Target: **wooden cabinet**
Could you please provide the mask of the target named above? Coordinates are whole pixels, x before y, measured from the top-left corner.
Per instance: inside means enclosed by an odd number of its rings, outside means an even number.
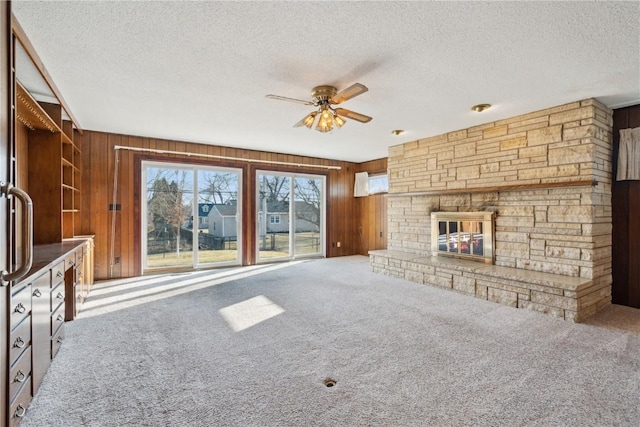
[[[74,130],[72,122],[64,120],[61,105],[36,101],[26,89],[16,82],[17,151],[23,155],[18,158],[20,184],[32,196],[34,211],[34,244],[59,243],[62,239],[71,238],[80,233],[80,185],[81,181],[80,150],[74,139]]]
[[[65,320],[69,321],[75,319],[79,312],[81,306],[84,302],[88,294],[93,283],[93,251],[94,246],[93,239],[89,239],[80,247],[75,250],[75,252],[68,254],[65,263],[67,267],[65,274],[65,285],[67,297],[67,302],[65,310]]]
[[[53,359],[59,350],[65,338],[65,320],[73,320],[79,311],[81,305],[93,282],[85,279],[92,276],[93,238],[89,236],[84,238],[70,239],[59,243],[34,246],[34,264],[28,275],[18,283],[11,287],[9,305],[9,321],[7,349],[8,358],[7,369],[8,394],[6,403],[8,408],[8,425],[17,425],[26,411],[31,399],[37,392]]]
[[[23,282],[12,288],[9,306],[10,310],[10,326],[8,346],[9,378],[9,392],[8,396],[9,412],[9,425],[17,425],[24,414],[32,398],[31,384],[32,380],[32,366],[31,362],[32,348],[31,322],[32,318],[31,284]]]
[[[32,385],[34,393],[38,389],[46,372],[49,365],[50,355],[49,341],[50,339],[50,318],[51,292],[50,288],[51,284],[51,270],[46,270],[45,272],[38,275],[30,282],[32,290],[31,296],[32,304],[32,338],[33,364]]]

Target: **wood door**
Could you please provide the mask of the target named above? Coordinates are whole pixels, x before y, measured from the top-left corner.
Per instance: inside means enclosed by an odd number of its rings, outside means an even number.
[[[613,175],[614,179],[612,187],[612,274],[613,278],[612,293],[612,303],[640,308],[640,241],[637,237],[640,233],[640,181],[616,181],[617,165],[617,159],[619,150],[620,130],[630,128],[640,127],[640,105],[637,105],[614,110],[613,119]]]
[[[0,53],[0,101],[0,181],[7,183],[12,179],[10,166],[12,133],[11,132],[11,120],[12,82],[11,65],[12,61],[11,24],[11,6],[10,2],[0,2]],[[3,286],[0,290],[0,334],[0,425],[6,425],[7,419],[7,393],[6,389],[8,368],[7,343],[8,326],[7,321],[7,295],[9,290],[9,286]],[[10,268],[11,240],[9,218],[9,204],[6,197],[0,197],[0,272]]]

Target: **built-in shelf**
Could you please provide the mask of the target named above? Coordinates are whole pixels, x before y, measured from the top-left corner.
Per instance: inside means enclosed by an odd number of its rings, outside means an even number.
[[[16,118],[30,130],[47,130],[53,133],[61,131],[59,127],[50,117],[38,103],[20,83],[16,81],[16,95],[18,106],[16,114]]]
[[[520,184],[473,188],[447,189],[443,189],[423,191],[396,193],[388,193],[389,197],[416,196],[449,195],[460,194],[500,192],[509,191],[531,190],[538,189],[547,189],[569,187],[582,187],[595,186],[599,183],[595,180],[583,180],[579,181],[554,182],[544,183]]]
[[[61,105],[54,103],[37,101],[20,82],[16,81],[16,100],[15,113],[18,124],[24,125],[26,132],[20,131],[16,143],[18,150],[27,160],[22,160],[22,164],[27,165],[25,182],[40,182],[41,185],[27,188],[34,201],[34,240],[36,244],[56,243],[66,238],[71,238],[80,232],[80,213],[81,199],[80,148],[73,139],[75,130],[73,122],[65,119]],[[51,215],[57,211],[63,215]]]
[[[61,184],[62,188],[65,190],[75,191],[75,192],[79,191],[78,189],[70,185],[65,184]]]
[[[68,136],[63,132],[61,133],[62,137],[62,142],[66,144],[74,145],[74,144],[70,137]]]

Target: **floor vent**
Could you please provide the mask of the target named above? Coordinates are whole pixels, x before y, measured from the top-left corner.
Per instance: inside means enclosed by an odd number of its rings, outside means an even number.
[[[323,383],[326,387],[330,388],[335,386],[337,382],[334,380],[330,378],[326,378],[323,382]]]

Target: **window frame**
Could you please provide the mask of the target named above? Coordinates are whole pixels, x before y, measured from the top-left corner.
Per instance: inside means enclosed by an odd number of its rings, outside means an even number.
[[[368,194],[371,195],[383,194],[387,194],[389,189],[389,181],[388,172],[385,172],[381,173],[375,173],[369,174],[368,179],[369,189]],[[373,191],[372,180],[374,181],[380,178],[384,176],[386,183],[386,188],[382,190],[377,191]]]

